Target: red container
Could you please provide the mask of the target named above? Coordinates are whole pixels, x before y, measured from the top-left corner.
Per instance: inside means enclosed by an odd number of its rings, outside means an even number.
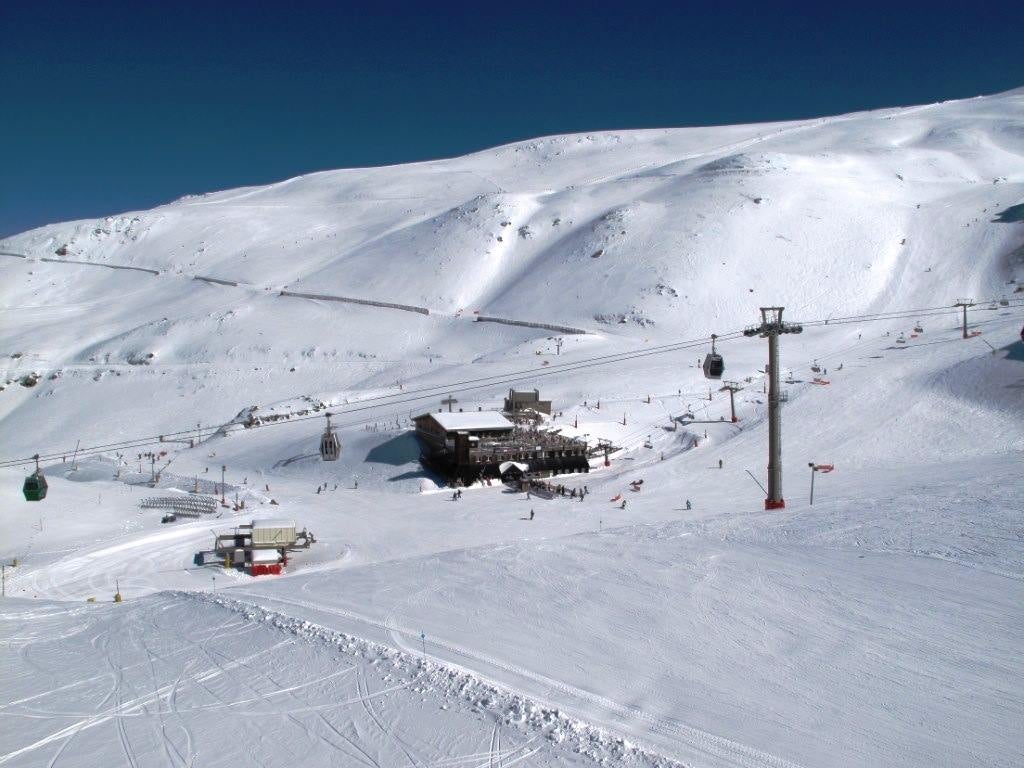
[[[271,575],[280,575],[282,572],[282,564],[277,563],[275,564],[252,564],[250,567],[250,572],[252,576]]]

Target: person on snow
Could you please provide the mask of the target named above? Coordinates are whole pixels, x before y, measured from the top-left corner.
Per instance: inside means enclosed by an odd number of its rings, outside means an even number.
[[[627,500],[625,499],[623,499],[621,503],[620,509],[625,509],[627,504]]]
[[[718,463],[719,469],[722,469],[723,467],[723,460],[719,458]]]
[[[532,521],[534,518],[535,514],[533,509],[531,509],[529,519]]]
[[[692,508],[691,502],[688,498],[686,501],[686,505],[685,505],[687,510],[691,510]]]

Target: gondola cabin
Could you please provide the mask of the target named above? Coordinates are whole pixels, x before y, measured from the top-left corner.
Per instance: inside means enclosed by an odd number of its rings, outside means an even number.
[[[23,489],[24,496],[27,501],[40,501],[46,498],[48,486],[45,476],[39,470],[25,478]]]
[[[320,446],[320,454],[323,461],[335,461],[339,458],[341,450],[340,441],[330,425],[330,414],[327,414],[327,425],[324,432],[321,437]]]
[[[711,379],[721,379],[724,372],[724,360],[721,355],[714,353],[706,355],[703,365],[703,371],[706,378]]]
[[[705,378],[714,380],[721,379],[724,372],[724,360],[722,356],[716,352],[715,343],[717,337],[714,333],[711,337],[712,341],[712,350],[705,358],[703,364],[703,371]]]

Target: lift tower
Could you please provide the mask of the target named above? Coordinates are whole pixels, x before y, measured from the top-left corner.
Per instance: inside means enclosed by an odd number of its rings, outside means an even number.
[[[736,423],[738,420],[736,416],[735,404],[734,397],[735,393],[743,389],[736,381],[725,381],[719,391],[728,391],[730,395],[731,423]]]
[[[769,435],[768,486],[765,510],[781,509],[785,507],[782,491],[780,393],[778,341],[779,335],[801,333],[803,329],[800,324],[784,323],[782,319],[784,307],[761,307],[760,311],[762,316],[762,324],[744,329],[744,336],[749,337],[759,336],[768,339],[769,350],[768,373],[768,415]]]
[[[962,339],[968,339],[969,337],[967,321],[967,311],[969,307],[973,307],[976,303],[971,299],[959,299],[953,307],[962,308],[963,313],[962,332]]]

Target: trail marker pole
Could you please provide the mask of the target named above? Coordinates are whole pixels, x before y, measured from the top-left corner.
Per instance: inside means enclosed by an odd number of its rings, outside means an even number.
[[[424,656],[426,655],[425,648],[425,633],[421,630],[420,636],[421,642],[422,652]]]
[[[810,467],[811,471],[810,497],[809,502],[810,505],[813,505],[814,493],[814,483],[816,471],[815,470],[815,466],[813,462],[809,462],[808,466]]]
[[[222,471],[221,494],[221,500],[222,506],[226,505],[225,492],[225,479],[226,465],[222,465]]]
[[[781,444],[781,423],[778,338],[781,334],[799,334],[803,329],[800,324],[784,323],[782,319],[784,307],[761,307],[760,311],[762,316],[762,324],[744,329],[744,336],[767,338],[769,350],[768,372],[768,424],[769,428],[768,469],[768,486],[765,510],[783,509],[785,505],[782,490]]]

